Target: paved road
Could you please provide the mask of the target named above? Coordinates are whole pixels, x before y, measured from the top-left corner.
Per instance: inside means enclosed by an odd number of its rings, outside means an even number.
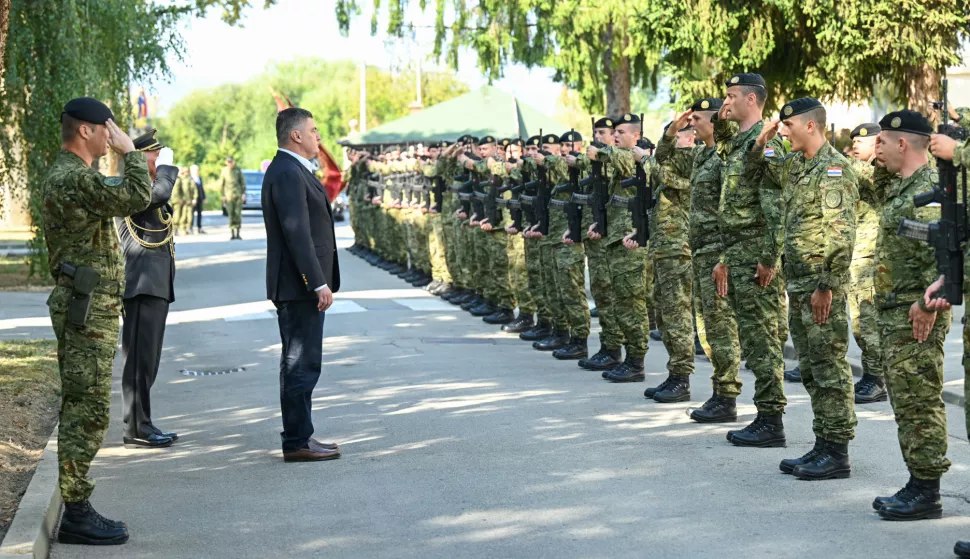
[[[912,523],[883,523],[869,508],[873,496],[892,493],[907,480],[888,403],[860,408],[859,436],[852,445],[853,478],[839,481],[801,482],[776,471],[779,459],[805,453],[812,443],[808,397],[800,387],[788,384],[788,449],[735,449],[723,439],[730,426],[696,425],[687,419],[688,404],[658,405],[642,398],[643,384],[611,385],[569,363],[560,363],[341,251],[343,286],[336,312],[327,314],[323,375],[315,393],[315,421],[320,439],[340,441],[345,456],[337,462],[285,465],[279,452],[278,369],[279,338],[274,318],[263,298],[262,237],[258,217],[250,217],[243,229],[244,242],[227,242],[223,229],[179,243],[178,301],[174,304],[153,404],[157,424],[182,434],[175,448],[156,451],[129,450],[120,445],[119,392],[114,393],[112,429],[93,470],[99,484],[93,501],[101,512],[128,521],[133,539],[116,549],[55,546],[52,557],[186,558],[213,557],[739,557],[947,557],[956,538],[970,538],[970,456],[960,408],[949,406],[953,470],[944,479],[945,519]],[[649,384],[661,381],[667,355],[660,344],[652,343],[648,357]],[[709,397],[709,363],[699,359],[693,390],[693,406]],[[753,418],[751,374],[744,373],[743,422]],[[44,332],[41,325],[0,330],[4,336],[33,336]],[[245,371],[213,376],[184,376],[180,370],[225,370],[239,367]],[[349,244],[349,229],[339,229],[341,247]]]

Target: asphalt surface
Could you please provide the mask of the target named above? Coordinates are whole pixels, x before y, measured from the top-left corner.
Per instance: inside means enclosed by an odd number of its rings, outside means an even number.
[[[777,471],[779,459],[802,455],[813,443],[810,405],[802,387],[786,383],[788,449],[741,449],[726,443],[724,433],[753,419],[753,377],[745,370],[739,424],[699,426],[685,414],[710,396],[710,363],[698,358],[691,403],[662,405],[643,399],[642,389],[662,381],[667,356],[661,344],[652,341],[647,359],[648,383],[612,385],[570,363],[559,362],[341,251],[343,290],[326,321],[323,374],[313,397],[317,439],[340,442],[344,458],[329,463],[283,464],[279,444],[278,364],[280,344],[275,320],[264,297],[263,229],[256,213],[246,217],[242,241],[228,242],[228,232],[214,220],[209,234],[180,241],[176,294],[153,402],[155,423],[182,436],[174,448],[151,451],[126,449],[121,444],[119,385],[115,387],[111,430],[91,472],[99,482],[92,501],[102,514],[128,522],[132,539],[125,547],[97,548],[56,545],[51,557],[187,558],[214,557],[716,557],[720,558],[851,557],[950,557],[954,541],[970,537],[970,455],[961,408],[949,406],[951,471],[943,480],[945,516],[942,520],[901,523],[881,522],[869,506],[874,496],[894,493],[907,479],[888,402],[860,407],[858,435],[850,447],[854,472],[849,480],[804,483]],[[44,294],[1,295],[7,317],[42,317]],[[0,336],[11,337],[49,336],[49,327],[0,321]],[[242,367],[245,371],[192,377],[181,371],[225,371]],[[348,227],[339,227],[340,246],[351,243]]]

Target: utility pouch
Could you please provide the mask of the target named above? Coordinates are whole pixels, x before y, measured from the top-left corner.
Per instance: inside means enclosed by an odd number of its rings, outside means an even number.
[[[79,266],[74,273],[71,298],[68,309],[67,318],[70,324],[79,327],[85,327],[92,301],[92,294],[102,278],[100,273],[93,268],[85,266]]]

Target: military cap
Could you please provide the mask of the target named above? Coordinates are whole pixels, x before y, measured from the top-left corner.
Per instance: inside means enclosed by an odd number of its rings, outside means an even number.
[[[616,125],[615,120],[609,117],[605,117],[598,120],[593,123],[593,129],[602,128],[612,128]]]
[[[511,144],[523,147],[525,143],[523,139],[517,137],[511,139]]]
[[[704,98],[695,102],[689,109],[695,112],[702,111],[719,111],[723,105],[723,100],[716,98]]]
[[[526,141],[526,145],[528,145],[533,146],[531,145],[537,146],[541,143],[541,139],[540,136],[536,135],[531,137]]]
[[[760,74],[752,73],[739,73],[741,74],[736,74],[727,80],[725,85],[728,87],[735,86],[747,86],[760,87],[766,90],[766,83],[764,79]]]
[[[151,129],[150,131],[134,139],[133,141],[135,149],[140,152],[148,152],[160,150],[164,147],[155,137],[157,133],[157,129]],[[230,158],[226,160],[232,160]]]
[[[442,141],[435,143],[437,144],[432,144],[432,146],[430,147],[446,148],[450,146],[451,144],[452,143],[446,140],[442,140]]]
[[[485,135],[487,136],[483,136],[480,140],[478,140],[479,145],[484,145],[489,144],[496,143],[496,141],[495,137],[490,135]]]
[[[466,141],[470,143],[481,144],[481,142],[478,137],[468,135]]]
[[[66,114],[75,119],[94,124],[105,124],[107,120],[114,119],[113,114],[109,108],[102,102],[92,98],[86,97],[81,97],[70,100],[64,107],[62,115]]]
[[[507,147],[513,143],[513,140],[509,138],[505,138],[503,139],[502,139],[497,142],[500,146],[504,148]]]
[[[225,162],[234,162],[234,158],[232,156],[228,156],[225,158]],[[137,146],[136,147],[137,149]]]
[[[543,144],[553,145],[557,145],[561,142],[558,136],[554,134],[546,134],[542,139]]]
[[[874,137],[882,130],[878,123],[864,123],[853,129],[850,134],[850,139],[853,139],[857,137]]]
[[[463,143],[468,141],[468,140],[471,136],[467,134],[466,134],[457,138],[456,142],[459,143]]]
[[[572,131],[567,132],[560,137],[560,142],[582,142],[583,140],[582,136],[574,130],[570,130]]]
[[[636,124],[642,122],[639,116],[631,113],[627,113],[622,116],[615,124],[617,125],[622,124],[632,124],[630,123]]]
[[[817,99],[810,97],[803,97],[791,101],[785,104],[780,111],[779,118],[783,120],[820,108],[824,107]]]
[[[889,113],[881,119],[879,123],[881,130],[886,131],[904,132],[927,136],[933,134],[933,128],[928,119],[922,114],[916,111],[908,110],[902,110]]]

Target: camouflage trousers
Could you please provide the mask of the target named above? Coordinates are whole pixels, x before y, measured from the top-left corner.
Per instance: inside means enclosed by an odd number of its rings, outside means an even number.
[[[190,201],[185,203],[179,203],[173,208],[172,227],[177,231],[190,231],[192,228],[192,221],[194,209]]]
[[[910,473],[918,479],[929,480],[939,479],[949,468],[951,463],[947,458],[947,418],[943,397],[943,372],[944,344],[951,320],[951,311],[938,312],[936,321],[928,339],[920,344],[912,336],[912,325],[909,321],[909,303],[888,309],[879,309],[880,336],[886,382],[898,429],[897,433],[904,460]]]
[[[713,268],[720,261],[717,252],[693,255],[695,308],[698,317],[697,323],[698,335],[713,366],[714,371],[711,377],[714,393],[725,398],[736,398],[740,395],[742,384],[739,376],[740,360],[740,345],[736,318],[728,297],[718,297],[712,275]]]
[[[838,444],[846,444],[854,438],[857,419],[854,410],[854,389],[852,373],[846,358],[849,333],[845,288],[833,286],[831,312],[825,324],[817,324],[814,319],[811,302],[812,292],[802,293],[789,293],[791,335],[798,354],[802,381],[810,397],[814,415],[813,431],[817,437]]]
[[[569,245],[559,242],[554,248],[554,254],[556,262],[556,284],[569,332],[572,337],[585,339],[589,337],[590,331],[590,313],[586,296],[585,279],[585,253],[583,247],[577,244]]]
[[[406,210],[398,209],[390,209],[388,213],[389,219],[389,227],[390,235],[383,240],[388,244],[388,249],[392,260],[402,265],[407,265],[408,261],[408,255],[406,235]]]
[[[658,320],[655,295],[656,277],[655,263],[652,255],[648,254],[644,260],[645,298],[645,303],[648,310],[648,315],[646,320],[648,323],[647,328],[649,334],[649,329],[660,328],[660,323],[654,321]],[[650,320],[651,317],[656,320]]]
[[[507,241],[507,249],[509,261],[510,279],[514,297],[517,303],[520,315],[533,316],[537,311],[537,304],[530,289],[527,266],[525,240],[519,233],[512,235],[506,235]]]
[[[609,265],[607,261],[607,244],[605,240],[596,240],[586,239],[584,243],[590,278],[590,291],[599,313],[598,321],[601,328],[599,336],[601,345],[606,348],[612,350],[620,349],[625,343],[623,332],[613,311],[614,303],[614,293]]]
[[[648,248],[627,249],[620,241],[607,246],[605,257],[614,294],[613,305],[606,311],[614,315],[624,338],[627,358],[638,359],[646,355],[648,339],[647,311],[645,290],[647,283],[645,277]]]
[[[864,259],[868,262],[853,262],[851,270],[853,283],[849,297],[849,310],[853,335],[857,344],[862,349],[862,358],[863,372],[872,376],[883,377],[883,371],[879,338],[878,311],[874,302],[873,269],[873,259]]]
[[[782,413],[787,403],[782,385],[784,368],[783,345],[779,335],[780,325],[785,319],[781,314],[781,305],[784,295],[781,291],[783,282],[779,273],[767,287],[760,287],[754,278],[759,255],[747,246],[736,245],[726,250],[726,263],[729,268],[729,296],[737,321],[742,354],[756,378],[754,401],[759,412],[771,414]]]
[[[527,239],[523,237],[524,248],[529,290],[531,293],[536,307],[537,319],[542,322],[552,323],[552,316],[543,286],[542,261],[542,256],[541,241],[537,239]]]
[[[445,252],[446,260],[452,279],[452,283],[455,288],[464,289],[468,286],[464,281],[461,265],[461,257],[460,250],[462,241],[461,236],[461,224],[459,219],[452,213],[445,213],[443,216],[443,223],[445,238]]]
[[[228,216],[229,227],[237,229],[242,227],[242,198],[229,198],[226,202],[226,208]]]
[[[556,247],[554,241],[548,238],[539,239],[541,286],[543,298],[547,306],[551,323],[554,329],[560,331],[568,331],[569,327],[568,320],[565,313],[563,303],[560,297],[557,281],[558,272],[556,260]]]
[[[488,253],[489,267],[485,274],[488,278],[488,286],[485,293],[486,298],[500,308],[512,310],[516,305],[510,281],[510,263],[508,251],[508,236],[503,229],[499,228],[490,232],[484,232]]]
[[[428,214],[429,228],[428,245],[431,275],[434,280],[445,283],[452,283],[452,277],[448,265],[446,254],[446,246],[447,238],[445,232],[445,218],[440,213],[434,212]]]
[[[663,324],[662,333],[663,343],[669,355],[667,367],[670,374],[679,375],[688,375],[694,373],[694,324],[692,308],[692,272],[691,257],[684,256],[654,259],[655,284],[658,323]]]
[[[456,237],[455,250],[456,260],[459,272],[458,275],[462,286],[467,289],[474,289],[470,276],[470,262],[473,257],[471,241],[470,242],[471,230],[467,225],[467,221],[455,218],[455,239]]]
[[[411,221],[413,249],[415,260],[414,266],[429,276],[431,272],[431,262],[429,246],[430,228],[428,214],[419,209],[412,209]]]
[[[465,253],[463,264],[463,270],[470,288],[483,296],[483,277],[480,275],[481,259],[488,257],[482,251],[482,232],[478,226],[469,226],[467,220],[464,228],[466,236],[466,244],[462,247]]]
[[[94,293],[88,322],[82,328],[68,323],[66,314],[71,295],[71,288],[60,286],[53,290],[48,300],[50,315],[58,344],[58,361],[61,380],[61,405],[58,434],[59,487],[62,499],[66,502],[79,502],[89,499],[95,484],[88,476],[90,465],[100,448],[109,425],[109,413],[113,364],[118,340],[119,318],[122,302],[121,297]]]

